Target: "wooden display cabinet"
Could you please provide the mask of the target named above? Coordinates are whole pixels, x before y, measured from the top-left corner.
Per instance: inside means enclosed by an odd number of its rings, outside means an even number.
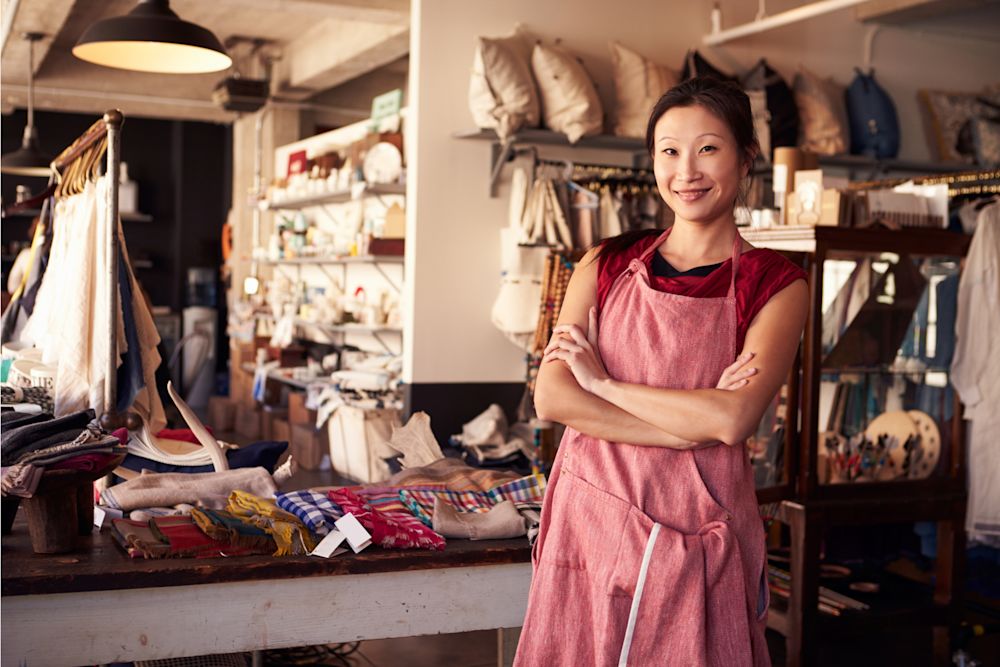
[[[969,236],[933,229],[884,230],[829,227],[805,228],[784,227],[770,230],[745,230],[742,236],[755,245],[792,253],[803,253],[810,280],[810,307],[800,354],[801,392],[790,391],[785,467],[792,467],[794,493],[785,485],[757,492],[762,502],[780,500],[776,518],[788,527],[790,538],[790,596],[786,604],[773,599],[768,626],[787,637],[787,667],[817,664],[819,639],[855,632],[916,625],[933,626],[934,664],[949,665],[949,629],[958,623],[964,563],[966,492],[962,408],[947,379],[954,333],[953,325],[936,323],[948,306],[936,295],[924,321],[915,317],[948,276],[957,293],[958,270],[971,240]],[[840,525],[873,525],[931,520],[937,524],[937,551],[933,595],[901,602],[903,595],[872,596],[872,609],[833,617],[818,612],[822,542],[829,527]],[[835,435],[863,431],[877,414],[885,412],[891,396],[896,412],[921,407],[932,416],[940,436],[940,457],[935,466],[918,472],[926,478],[888,478],[894,470],[881,467],[870,472],[873,481],[831,483],[829,468],[835,445],[845,446]],[[856,314],[832,303],[847,270],[851,276],[868,274],[868,293]],[[844,414],[829,399],[829,383],[856,385],[849,389],[863,398],[854,408],[854,424],[826,416]],[[898,355],[901,349],[921,344],[923,352],[910,349],[909,364]],[[791,399],[798,393],[801,414],[796,418]],[[927,332],[934,325],[933,358]],[[829,321],[839,313],[844,328]],[[916,454],[903,465],[916,468]],[[849,276],[845,290],[856,287]],[[852,473],[831,477],[837,482]]]

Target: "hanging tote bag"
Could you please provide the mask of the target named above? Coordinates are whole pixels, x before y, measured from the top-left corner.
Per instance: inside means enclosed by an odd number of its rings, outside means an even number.
[[[859,68],[855,68],[856,76],[846,91],[845,98],[849,121],[852,154],[866,155],[877,158],[891,158],[898,156],[900,145],[900,131],[898,117],[895,106],[890,96],[875,80],[873,69],[866,75]]]

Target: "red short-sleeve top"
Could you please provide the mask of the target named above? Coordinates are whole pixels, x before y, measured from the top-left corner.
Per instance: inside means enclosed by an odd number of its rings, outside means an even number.
[[[795,281],[808,277],[803,269],[775,251],[761,248],[755,248],[742,253],[735,283],[737,306],[737,349],[742,350],[748,328],[756,315],[773,296]],[[727,259],[705,275],[697,275],[705,272],[694,269],[669,277],[655,275],[652,267],[656,252],[647,259],[646,264],[651,286],[660,291],[691,297],[710,298],[726,296],[732,275],[732,259]],[[623,251],[599,258],[597,294],[599,308],[602,309],[614,282],[627,268],[630,261],[638,257],[657,240],[659,235],[653,234],[642,238]]]

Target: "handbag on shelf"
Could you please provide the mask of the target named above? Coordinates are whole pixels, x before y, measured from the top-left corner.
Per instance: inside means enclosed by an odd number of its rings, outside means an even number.
[[[852,154],[865,155],[877,158],[892,158],[898,155],[900,147],[900,128],[896,108],[889,94],[876,82],[873,69],[867,74],[855,67],[856,76],[845,92],[846,107],[848,113]]]

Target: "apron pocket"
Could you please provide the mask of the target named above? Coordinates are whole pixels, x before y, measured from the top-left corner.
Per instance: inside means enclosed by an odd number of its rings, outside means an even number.
[[[599,489],[564,468],[561,473],[561,478],[553,493],[550,519],[545,538],[545,544],[538,557],[539,564],[568,569],[592,571],[595,578],[609,571],[618,552],[620,538],[628,516],[629,504]]]

